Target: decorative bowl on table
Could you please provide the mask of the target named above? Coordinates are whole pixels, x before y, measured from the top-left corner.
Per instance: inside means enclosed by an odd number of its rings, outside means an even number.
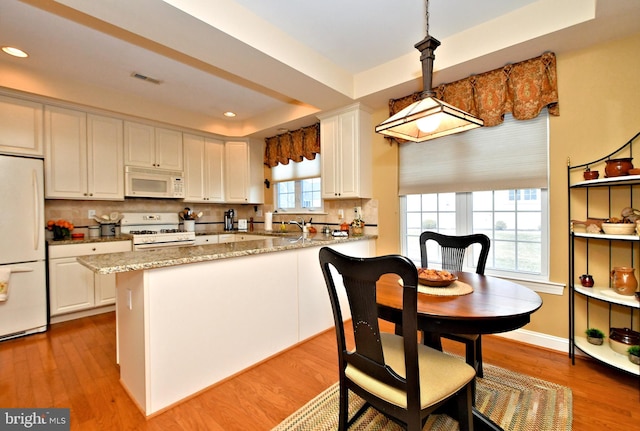
[[[632,235],[635,233],[635,224],[631,223],[610,223],[602,222],[602,230],[607,234]]]
[[[445,270],[439,270],[424,268],[418,268],[418,280],[420,284],[431,287],[446,287],[450,285],[457,280],[456,276]]]

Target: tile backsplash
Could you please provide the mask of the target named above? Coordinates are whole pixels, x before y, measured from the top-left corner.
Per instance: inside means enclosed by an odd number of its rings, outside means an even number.
[[[104,201],[62,200],[54,199],[46,200],[45,207],[45,220],[54,219],[63,219],[71,221],[82,233],[89,226],[98,224],[88,217],[88,210],[95,210],[97,216],[108,215],[113,212],[180,212],[186,207],[190,208],[196,213],[203,211],[203,216],[196,223],[196,231],[223,231],[224,212],[230,209],[235,209],[236,219],[248,219],[253,216],[256,229],[261,229],[265,211],[273,211],[273,205],[229,204],[218,204],[186,203],[179,200],[163,199],[128,198],[123,201]],[[339,210],[344,210],[344,221],[349,223],[354,217],[354,207],[358,206],[362,207],[362,216],[369,228],[377,225],[378,213],[378,201],[371,199],[351,199],[347,200],[324,201],[324,213],[312,215],[314,225],[322,225],[326,223],[337,226],[341,221],[338,216]],[[278,224],[283,221],[287,222],[300,216],[295,214],[274,213],[273,222]],[[305,220],[309,220],[310,215],[304,215]],[[293,229],[293,225],[288,228]]]

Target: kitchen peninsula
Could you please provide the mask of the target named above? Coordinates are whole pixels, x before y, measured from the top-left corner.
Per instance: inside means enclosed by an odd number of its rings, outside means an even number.
[[[375,236],[335,238],[329,235],[306,236],[287,234],[249,241],[115,253],[80,257],[79,262],[99,274],[116,273],[116,309],[118,349],[121,382],[143,413],[149,417],[196,393],[333,326],[332,313],[318,259],[320,246],[329,246],[346,254],[365,257],[375,255]]]

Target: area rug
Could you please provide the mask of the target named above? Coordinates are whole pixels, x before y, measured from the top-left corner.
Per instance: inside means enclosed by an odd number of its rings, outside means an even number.
[[[572,427],[572,394],[570,388],[514,372],[484,363],[484,378],[478,378],[476,385],[476,408],[506,431],[570,431]],[[338,409],[338,385],[337,382],[286,419],[271,431],[337,431]],[[401,431],[401,427],[371,408],[349,429],[353,431]],[[422,431],[454,431],[459,429],[456,421],[445,415],[431,415]],[[350,418],[365,402],[354,394],[350,392]]]

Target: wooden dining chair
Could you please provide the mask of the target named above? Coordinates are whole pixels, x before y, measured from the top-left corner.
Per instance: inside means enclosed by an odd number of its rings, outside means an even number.
[[[484,274],[485,269],[490,247],[490,241],[489,237],[483,234],[475,234],[460,236],[456,236],[446,235],[430,231],[425,231],[420,234],[421,267],[428,268],[427,242],[431,240],[435,241],[440,247],[442,265],[442,269],[450,271],[462,271],[465,256],[468,248],[477,243],[481,246],[480,252],[475,263],[476,273],[480,274]],[[465,347],[466,362],[470,365],[474,367],[478,376],[483,378],[482,357],[482,343],[480,334],[440,334],[441,337],[463,343]]]
[[[375,409],[400,424],[409,431],[418,431],[422,429],[427,417],[437,409],[445,405],[455,410],[461,431],[473,430],[471,383],[475,376],[475,370],[463,361],[452,356],[418,343],[417,326],[417,269],[409,259],[396,255],[367,258],[359,258],[347,256],[327,247],[323,247],[318,254],[334,316],[338,348],[339,380],[339,431],[345,430],[371,406]],[[376,298],[376,283],[383,274],[396,274],[403,280],[402,335],[381,332],[378,323],[378,310]],[[349,390],[365,400],[364,406],[349,420],[348,416]],[[346,342],[343,306],[351,312],[354,346],[350,349]],[[342,306],[339,291],[346,291],[346,302]]]

